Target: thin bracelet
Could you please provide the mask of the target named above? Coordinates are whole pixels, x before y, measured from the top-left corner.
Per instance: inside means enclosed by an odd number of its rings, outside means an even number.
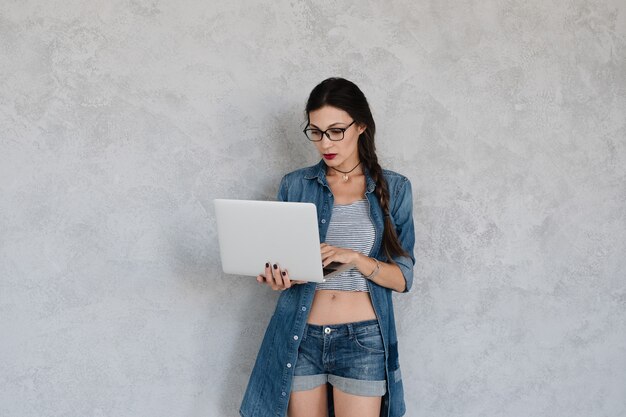
[[[369,280],[370,280],[374,278],[379,272],[380,268],[380,264],[378,260],[375,258],[371,258],[375,260],[376,264],[376,266],[372,273],[367,276],[364,277]]]

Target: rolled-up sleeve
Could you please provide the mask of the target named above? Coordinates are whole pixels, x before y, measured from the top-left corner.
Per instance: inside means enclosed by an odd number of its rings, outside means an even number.
[[[405,279],[406,284],[404,292],[408,292],[412,286],[413,282],[413,269],[415,262],[414,251],[415,237],[413,217],[413,207],[412,190],[410,181],[405,178],[401,186],[399,186],[395,198],[394,210],[391,214],[399,241],[402,247],[409,256],[399,256],[392,258],[399,267]]]

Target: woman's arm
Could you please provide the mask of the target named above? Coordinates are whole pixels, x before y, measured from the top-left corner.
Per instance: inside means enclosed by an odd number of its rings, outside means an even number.
[[[404,292],[406,287],[406,282],[401,270],[397,264],[381,262],[361,254],[359,254],[358,259],[355,265],[364,276],[379,285],[383,287],[389,288],[398,292]]]
[[[347,263],[352,264],[367,278],[379,285],[400,292],[405,292],[406,284],[405,278],[400,268],[397,264],[382,262],[378,261],[354,250],[336,247],[323,243],[321,246],[322,259],[324,267],[333,262]]]

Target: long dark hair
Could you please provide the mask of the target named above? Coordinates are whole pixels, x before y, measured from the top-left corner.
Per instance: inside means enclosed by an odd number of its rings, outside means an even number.
[[[312,90],[306,105],[307,120],[311,111],[317,110],[326,105],[340,109],[348,113],[358,124],[367,126],[358,139],[358,149],[360,161],[366,166],[376,185],[375,191],[384,215],[384,230],[382,242],[383,250],[388,260],[393,261],[392,256],[406,256],[407,254],[400,244],[389,214],[389,190],[376,154],[374,140],[376,127],[367,99],[357,85],[343,78],[328,78],[320,83]]]

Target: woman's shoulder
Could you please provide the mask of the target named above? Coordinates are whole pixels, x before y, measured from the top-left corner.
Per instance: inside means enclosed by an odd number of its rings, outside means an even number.
[[[407,199],[412,199],[412,189],[410,180],[405,176],[401,174],[391,170],[383,169],[383,175],[387,183],[388,188],[390,197],[392,202],[401,201]]]
[[[390,187],[396,185],[401,186],[405,185],[406,182],[410,183],[409,179],[405,176],[401,174],[391,170],[386,169],[382,169],[383,175],[384,177],[387,181]]]
[[[407,180],[409,179],[405,176],[397,172],[387,169],[383,168],[382,170],[385,177],[390,177],[399,179],[403,180]]]
[[[280,183],[278,195],[278,199],[284,201],[303,198],[302,193],[312,192],[313,188],[319,184],[319,181],[312,181],[315,179],[323,175],[323,168],[319,164],[302,168],[290,172],[284,175]]]
[[[317,177],[323,174],[323,167],[320,167],[320,163],[310,166],[297,169],[287,173],[283,176],[283,181],[295,181],[303,179],[312,179]]]

